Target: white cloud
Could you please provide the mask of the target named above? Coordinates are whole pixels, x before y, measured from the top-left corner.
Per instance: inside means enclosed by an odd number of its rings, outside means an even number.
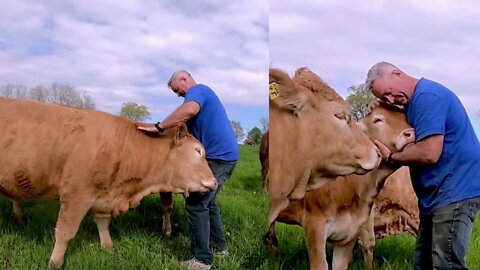
[[[32,86],[38,84],[49,84],[55,81],[66,82],[91,94],[100,109],[117,114],[122,102],[132,101],[147,104],[151,111],[169,114],[158,106],[175,108],[167,104],[178,105],[179,101],[166,87],[166,83],[172,73],[178,69],[185,69],[191,72],[199,83],[209,83],[221,98],[228,103],[264,107],[266,113],[268,102],[260,96],[266,96],[265,88],[268,64],[268,0],[259,1],[249,0],[218,3],[215,1],[95,1],[8,1],[1,6],[0,15],[0,84],[11,82]]]
[[[380,61],[388,61],[394,63],[412,76],[433,79],[449,87],[457,93],[468,110],[480,110],[480,96],[476,89],[480,81],[475,71],[480,69],[480,20],[480,3],[472,0],[462,1],[437,0],[433,1],[364,1],[360,4],[356,1],[304,1],[301,5],[293,1],[279,0],[270,3],[270,59],[273,66],[282,68],[291,73],[299,66],[308,66],[317,73],[343,96],[349,94],[345,91],[350,85],[364,82],[368,69],[374,64]]]

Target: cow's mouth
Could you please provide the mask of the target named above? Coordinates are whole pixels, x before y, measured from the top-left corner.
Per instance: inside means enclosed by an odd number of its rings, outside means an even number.
[[[216,179],[212,179],[212,180],[203,181],[201,182],[201,186],[199,192],[199,193],[203,194],[207,194],[208,193],[216,190],[218,186]]]
[[[217,189],[218,185],[216,179],[213,179],[213,182],[212,180],[204,181],[202,182],[202,186],[208,189],[206,192],[211,192]]]

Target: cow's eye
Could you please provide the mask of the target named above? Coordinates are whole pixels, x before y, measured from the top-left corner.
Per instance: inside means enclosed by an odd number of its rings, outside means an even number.
[[[346,120],[348,124],[350,124],[352,119],[351,114],[346,114]]]
[[[335,114],[335,118],[336,117],[341,120],[347,120],[347,118],[345,112],[343,112]]]
[[[375,118],[373,122],[374,124],[383,122],[383,119],[379,118]]]

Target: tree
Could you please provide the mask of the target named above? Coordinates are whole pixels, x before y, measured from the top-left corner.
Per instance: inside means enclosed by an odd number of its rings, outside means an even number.
[[[13,84],[9,83],[5,85],[3,85],[0,89],[0,96],[11,98],[23,99],[27,98],[27,94],[28,90],[27,86],[19,84]]]
[[[263,118],[262,117],[260,121],[261,123],[261,128],[262,134],[266,133],[266,132],[269,128],[269,122],[268,118],[264,117]]]
[[[122,104],[122,107],[120,112],[119,115],[127,118],[133,121],[145,121],[146,119],[150,119],[151,114],[150,113],[145,105],[138,105],[137,103],[131,102],[127,102]]]
[[[57,104],[76,107],[83,108],[87,108],[85,107],[84,96],[88,96],[91,103],[88,104],[89,106],[94,105],[93,100],[87,95],[85,93],[83,98],[78,91],[72,86],[66,83],[62,83],[54,82],[49,90],[49,94],[47,98],[47,102]]]
[[[364,83],[357,86],[353,85],[348,88],[348,91],[352,93],[347,97],[347,103],[353,118],[357,121],[364,118],[366,109],[369,103],[375,99],[372,93],[364,88]]]
[[[42,85],[37,85],[37,86],[30,88],[29,95],[29,97],[30,99],[42,102],[47,102],[47,101],[49,94],[49,90],[45,87]]]
[[[92,97],[84,92],[82,98],[83,108],[90,109],[95,109],[96,106],[94,101]]]
[[[45,87],[42,85],[38,85],[29,89],[28,87],[23,85],[10,83],[0,87],[0,96],[11,98],[24,99],[30,99],[42,102],[58,104],[82,108],[95,108],[95,103],[92,97],[85,93],[82,95],[71,85],[62,83],[54,82],[50,88]]]
[[[249,131],[247,135],[247,139],[253,140],[256,144],[260,144],[261,139],[262,135],[262,134],[261,130],[257,127],[254,127]]]
[[[235,121],[230,121],[232,127],[234,131],[237,141],[237,142],[242,140],[244,136],[244,131],[240,123],[241,122]]]

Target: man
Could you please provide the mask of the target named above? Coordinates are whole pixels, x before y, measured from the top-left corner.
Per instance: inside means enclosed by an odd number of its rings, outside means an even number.
[[[163,121],[156,124],[156,128],[138,128],[151,132],[161,132],[165,129],[173,126],[179,122],[186,121],[190,132],[202,143],[206,151],[206,159],[218,183],[217,190],[208,194],[191,193],[186,199],[186,206],[187,216],[190,227],[190,237],[194,258],[181,264],[190,269],[210,269],[213,261],[213,253],[220,258],[227,254],[227,247],[222,227],[220,211],[216,203],[216,197],[225,181],[229,179],[239,157],[238,144],[229,120],[222,104],[216,95],[209,87],[197,83],[187,71],[179,70],[172,75],[167,86],[180,97],[185,97],[184,103]]]
[[[439,83],[423,78],[418,79],[408,75],[390,63],[382,62],[373,66],[369,71],[365,85],[366,89],[370,89],[375,96],[385,103],[403,106],[409,123],[415,128],[416,142],[407,146],[400,152],[392,154],[385,145],[377,142],[383,157],[389,163],[397,163],[409,165],[413,187],[419,200],[420,216],[420,226],[414,254],[414,269],[467,269],[465,261],[473,223],[480,204],[480,145],[464,108],[457,96],[450,90]]]

